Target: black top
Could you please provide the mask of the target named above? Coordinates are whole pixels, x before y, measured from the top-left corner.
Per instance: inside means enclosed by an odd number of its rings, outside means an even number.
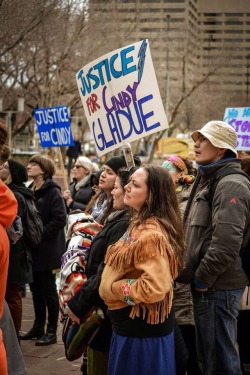
[[[36,206],[42,218],[44,228],[43,231],[43,238],[41,243],[34,249],[32,249],[33,266],[36,271],[43,271],[57,269],[61,268],[61,257],[66,249],[64,228],[66,224],[66,210],[64,200],[61,194],[61,188],[57,183],[50,178],[47,178],[41,188],[34,191],[35,201]]]
[[[145,319],[136,317],[132,320],[129,315],[133,306],[129,306],[120,309],[112,310],[108,310],[107,313],[111,321],[113,330],[116,334],[123,336],[130,337],[136,337],[140,338],[153,337],[165,336],[172,332],[174,325],[174,312],[172,307],[170,314],[167,319],[163,323],[155,324],[147,324],[147,314]]]
[[[110,215],[109,219],[103,228],[94,238],[91,245],[86,270],[87,279],[77,293],[68,301],[68,305],[71,310],[77,317],[81,318],[91,305],[97,305],[101,307],[106,314],[107,307],[99,295],[99,289],[102,273],[104,266],[104,259],[108,246],[118,241],[126,231],[129,223],[129,216],[126,211],[119,211]],[[106,318],[98,333],[90,345],[93,349],[103,351],[108,351],[112,332],[110,321]]]
[[[81,144],[79,140],[75,141],[74,140],[74,144],[73,146],[69,146],[66,152],[66,156],[71,157],[75,159],[80,155],[82,154],[81,148]]]
[[[83,211],[85,211],[85,209],[91,198],[94,193],[91,186],[90,181],[86,184],[80,187],[79,190],[74,189],[77,182],[75,179],[74,181],[70,183],[69,187],[70,193],[71,191],[71,196],[73,200],[68,208],[68,212],[70,208],[70,210],[74,210],[79,209]]]

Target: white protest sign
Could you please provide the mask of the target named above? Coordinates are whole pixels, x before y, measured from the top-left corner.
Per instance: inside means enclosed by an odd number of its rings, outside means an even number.
[[[116,50],[101,57],[83,67],[76,75],[77,83],[85,113],[87,119],[93,136],[98,156],[101,156],[130,142],[163,130],[167,128],[167,119],[161,99],[150,52],[148,40],[144,40],[120,49]]]
[[[237,150],[242,151],[249,151],[250,149],[250,107],[242,107],[238,108],[226,108],[224,116],[224,121],[228,123],[229,125],[233,126],[235,130],[237,133],[237,144],[236,146]]]

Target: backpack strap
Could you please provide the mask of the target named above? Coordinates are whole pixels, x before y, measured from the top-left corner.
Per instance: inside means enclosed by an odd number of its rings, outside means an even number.
[[[196,191],[201,179],[201,174],[199,173],[195,179],[194,183],[193,183],[189,198],[187,203],[185,211],[183,217],[183,224],[184,226],[186,222],[189,214],[190,209],[192,205],[193,199],[195,195]]]
[[[211,207],[212,205],[214,195],[218,184],[220,180],[228,175],[234,174],[238,174],[243,175],[249,180],[250,180],[249,176],[246,173],[241,170],[238,171],[234,169],[231,167],[225,167],[217,173],[209,180],[207,188],[209,189],[205,195],[205,196],[208,201],[209,206]]]
[[[26,200],[25,196],[19,191],[15,190],[13,192],[17,199],[17,200],[21,201],[24,208],[22,222],[24,222],[27,212],[27,207]]]
[[[212,206],[212,203],[216,188],[220,180],[224,177],[231,174],[238,174],[243,175],[249,180],[250,180],[249,176],[244,172],[241,170],[236,170],[231,167],[225,167],[213,176],[209,181],[208,186],[208,190],[205,196],[207,200],[210,207]],[[188,217],[194,196],[196,194],[196,190],[201,178],[201,174],[198,174],[193,185],[184,214],[183,218],[183,222],[184,226]]]

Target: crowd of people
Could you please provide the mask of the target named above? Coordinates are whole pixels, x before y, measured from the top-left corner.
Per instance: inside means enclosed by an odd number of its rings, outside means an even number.
[[[33,340],[37,346],[54,345],[57,341],[59,309],[56,275],[60,272],[61,258],[67,247],[65,233],[68,214],[78,209],[92,217],[102,228],[93,238],[89,249],[86,268],[87,279],[67,303],[66,312],[73,322],[79,323],[91,306],[99,306],[105,315],[98,332],[82,356],[81,374],[86,375],[216,375],[237,375],[250,373],[250,308],[248,304],[248,277],[242,267],[241,249],[248,243],[250,233],[250,156],[239,158],[236,150],[237,134],[231,126],[221,121],[211,121],[192,134],[197,164],[177,155],[172,155],[160,165],[142,164],[139,157],[134,156],[134,167],[127,168],[125,156],[112,156],[100,167],[82,154],[77,136],[75,149],[69,149],[70,167],[67,174],[73,178],[65,191],[55,181],[56,166],[49,156],[37,154],[31,157],[26,165],[12,158],[6,145],[7,131],[4,124],[0,124],[0,304],[0,375],[25,374],[26,370],[21,351],[20,340]],[[24,221],[27,201],[32,199],[43,222],[43,236],[35,250],[27,239],[24,226],[19,238],[13,242],[8,231],[18,216]],[[32,296],[34,311],[34,323],[28,332],[21,332],[22,310],[21,287],[28,282]]]

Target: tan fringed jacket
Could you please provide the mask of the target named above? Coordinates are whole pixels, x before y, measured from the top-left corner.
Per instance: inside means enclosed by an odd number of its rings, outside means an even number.
[[[99,289],[100,295],[110,310],[116,309],[120,309],[131,304],[132,308],[129,318],[140,317],[144,320],[147,315],[147,323],[156,324],[163,322],[167,317],[172,307],[173,291],[172,285],[174,279],[177,275],[177,258],[172,249],[168,241],[167,236],[162,230],[156,218],[149,218],[145,224],[133,231],[131,236],[126,232],[122,238],[108,248],[105,260],[105,267],[102,276],[101,284]]]

